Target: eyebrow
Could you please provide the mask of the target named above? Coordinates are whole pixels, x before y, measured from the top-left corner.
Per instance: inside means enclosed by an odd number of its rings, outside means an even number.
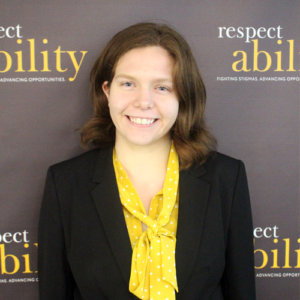
[[[115,79],[124,78],[129,79],[133,79],[131,80],[136,79],[134,77],[129,75],[123,74],[119,74],[115,76]]]
[[[116,79],[124,78],[127,79],[135,80],[136,78],[130,75],[126,74],[119,74],[115,76],[115,80]],[[173,82],[172,78],[157,78],[153,81],[156,82],[166,82],[173,83]]]

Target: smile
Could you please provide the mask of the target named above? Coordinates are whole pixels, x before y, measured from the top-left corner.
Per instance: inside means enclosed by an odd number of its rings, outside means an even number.
[[[129,120],[133,123],[139,125],[150,125],[154,123],[157,119],[153,118],[146,118],[132,117],[128,116]]]

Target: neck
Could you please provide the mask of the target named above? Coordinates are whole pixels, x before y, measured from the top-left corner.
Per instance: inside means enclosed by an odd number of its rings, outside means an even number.
[[[125,168],[128,173],[133,175],[142,174],[140,175],[152,174],[157,172],[161,172],[162,169],[165,170],[167,165],[171,143],[171,138],[166,138],[166,139],[150,145],[145,146],[141,145],[133,145],[116,139],[115,148],[117,157]]]

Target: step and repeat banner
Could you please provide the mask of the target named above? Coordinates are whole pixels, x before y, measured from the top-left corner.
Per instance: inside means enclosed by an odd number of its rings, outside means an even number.
[[[0,212],[0,299],[38,300],[37,241],[37,223],[47,167],[52,164],[83,152],[79,144],[80,139],[78,130],[91,115],[92,109],[88,94],[89,72],[94,61],[105,44],[119,30],[137,22],[151,21],[169,24],[182,34],[191,45],[207,88],[207,122],[218,140],[218,151],[243,160],[246,166],[253,209],[256,281],[257,285],[257,300],[300,300],[300,230],[299,179],[300,149],[299,128],[300,40],[299,1],[242,1],[234,0],[192,1],[166,0],[158,1],[124,0],[106,1],[102,0],[76,1],[8,1],[0,0]]]

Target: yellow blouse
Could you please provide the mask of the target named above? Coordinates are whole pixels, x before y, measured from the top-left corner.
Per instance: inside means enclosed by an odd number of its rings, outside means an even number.
[[[167,170],[164,182],[163,189],[152,198],[150,206],[149,215],[146,214],[145,208],[135,189],[129,179],[124,168],[118,159],[114,149],[113,156],[113,162],[120,198],[133,251],[131,267],[131,273],[129,285],[129,290],[140,299],[150,299],[154,300],[158,299],[171,300],[175,300],[175,290],[178,292],[176,273],[175,256],[176,237],[178,213],[178,199],[179,163],[178,156],[172,143],[169,155]],[[142,232],[142,222],[147,226],[147,230]]]

